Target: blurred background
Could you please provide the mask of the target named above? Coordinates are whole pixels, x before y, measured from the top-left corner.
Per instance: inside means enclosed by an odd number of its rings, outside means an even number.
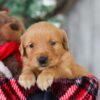
[[[69,43],[70,49],[75,58],[77,62],[78,63],[89,70],[91,72],[100,79],[100,0],[0,0],[0,10],[4,10],[9,11],[10,15],[16,16],[20,18],[24,21],[26,28],[30,25],[36,22],[40,21],[45,20],[49,21],[54,24],[58,27],[61,27],[65,29],[68,34],[69,39]]]

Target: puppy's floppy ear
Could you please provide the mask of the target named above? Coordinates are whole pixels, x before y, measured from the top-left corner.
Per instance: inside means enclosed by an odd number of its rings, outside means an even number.
[[[24,45],[24,36],[21,36],[20,39],[21,43],[20,44],[19,51],[20,49],[21,56],[26,56],[26,53]]]
[[[64,48],[64,49],[68,51],[69,49],[68,42],[68,38],[67,33],[63,30],[62,29],[60,30],[62,37],[62,44]]]

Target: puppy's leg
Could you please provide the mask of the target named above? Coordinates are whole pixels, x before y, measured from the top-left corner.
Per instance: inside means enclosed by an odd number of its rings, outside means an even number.
[[[63,78],[70,77],[71,79],[72,75],[72,74],[70,70],[68,69],[59,68],[55,67],[56,68],[50,68],[43,71],[42,72],[38,77],[37,80],[37,86],[42,90],[47,90],[47,88],[51,86],[54,80],[54,79]]]
[[[28,88],[29,90],[31,87],[32,85],[33,87],[36,81],[36,78],[32,70],[33,69],[28,68],[30,67],[24,66],[22,72],[23,73],[19,76],[19,80],[18,81],[20,85],[26,89]]]
[[[38,88],[39,88],[44,91],[44,90],[48,90],[46,89],[51,86],[53,82],[54,78],[54,77],[50,71],[48,72],[45,71],[43,72],[38,76],[37,80],[37,84]]]
[[[86,68],[79,66],[81,65],[75,64],[75,66],[71,67],[72,72],[73,74],[73,78],[84,76],[89,76],[87,75],[92,74],[85,69]]]

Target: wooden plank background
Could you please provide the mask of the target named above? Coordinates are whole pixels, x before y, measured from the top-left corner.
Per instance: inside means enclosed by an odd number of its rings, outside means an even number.
[[[78,1],[71,10],[70,12],[65,14],[67,17],[67,21],[65,22],[63,27],[67,30],[69,38],[69,42],[71,51],[73,54],[75,58],[78,63],[86,68],[87,68],[100,79],[100,0],[78,0]]]

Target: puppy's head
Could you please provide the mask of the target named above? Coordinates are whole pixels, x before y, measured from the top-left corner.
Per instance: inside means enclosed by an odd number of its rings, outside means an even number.
[[[58,65],[61,61],[61,59],[62,55],[66,52],[68,52],[68,44],[67,37],[66,33],[62,30],[58,28],[47,22],[40,22],[38,23],[37,23],[31,26],[24,34],[21,38],[21,42],[20,49],[23,60],[23,61],[27,62],[27,64],[31,65],[29,66],[35,67],[41,70],[46,68],[51,67]]]

